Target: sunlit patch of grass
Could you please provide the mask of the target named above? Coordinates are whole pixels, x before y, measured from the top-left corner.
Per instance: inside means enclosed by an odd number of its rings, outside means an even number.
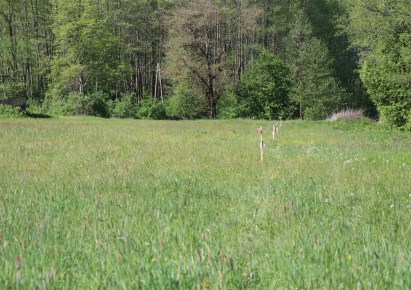
[[[96,288],[189,289],[226,288],[230,289],[325,288],[369,288],[406,289],[411,283],[411,232],[409,218],[411,211],[411,136],[407,133],[377,131],[366,123],[367,130],[342,130],[321,122],[285,121],[273,142],[269,133],[273,122],[245,120],[221,121],[180,121],[176,122],[121,120],[106,120],[95,118],[61,118],[42,120],[0,120],[0,284],[5,288]],[[259,137],[255,129],[263,125],[266,146],[263,163],[259,161]]]

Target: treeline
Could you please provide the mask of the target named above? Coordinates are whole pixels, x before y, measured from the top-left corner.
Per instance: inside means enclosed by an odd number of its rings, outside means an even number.
[[[411,32],[411,4],[406,0],[395,1],[323,0],[192,0],[114,0],[0,0],[0,98],[26,96],[44,111],[57,114],[87,114],[118,117],[177,118],[223,117],[288,118],[322,119],[337,111],[348,108],[361,108],[374,117],[379,114],[386,123],[400,127],[410,126],[411,90]]]

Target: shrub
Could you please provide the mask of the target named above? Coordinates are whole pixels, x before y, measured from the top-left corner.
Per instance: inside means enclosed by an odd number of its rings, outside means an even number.
[[[385,50],[377,51],[375,57],[369,57],[361,69],[361,77],[371,98],[375,104],[381,116],[381,123],[392,128],[407,129],[411,113],[411,68],[407,60],[408,54],[404,54],[401,58],[400,55],[405,51],[390,51],[396,47],[387,42],[384,46]],[[411,46],[411,37],[409,43]]]
[[[19,107],[12,107],[14,106],[0,104],[0,118],[21,118],[25,116]]]
[[[6,82],[1,84],[0,85],[0,98],[14,98],[19,97],[26,96],[26,88],[24,83],[16,82]]]
[[[327,110],[325,106],[319,102],[318,103],[314,105],[312,103],[311,106],[305,108],[304,113],[304,119],[309,120],[324,120],[327,116]]]
[[[217,113],[219,118],[227,118],[227,119],[240,117],[246,109],[244,103],[240,101],[237,97],[237,96],[233,90],[228,90],[220,99],[217,105]]]
[[[41,114],[45,113],[43,105],[40,100],[30,99],[28,101],[28,109],[29,113],[32,113],[37,114],[37,113]]]
[[[382,123],[391,127],[395,127],[401,129],[410,130],[408,129],[411,125],[410,123],[411,117],[411,101],[409,105],[401,103],[394,103],[389,105],[383,106],[378,106],[381,114],[381,123]]]
[[[204,96],[202,94],[198,88],[191,86],[184,82],[181,82],[175,86],[173,95],[167,100],[166,105],[166,111],[168,116],[172,118],[183,119],[193,119],[206,117],[208,113],[208,106]]]
[[[70,93],[66,98],[62,99],[47,99],[44,105],[48,108],[48,112],[53,115],[64,115],[68,116],[77,115],[86,115],[104,117],[110,117],[110,108],[109,103],[106,96],[99,92],[95,92],[97,93],[88,94]]]
[[[245,72],[241,80],[239,88],[239,99],[244,105],[245,109],[241,117],[251,117],[269,119],[277,118],[281,116],[286,118],[290,116],[295,110],[289,97],[289,91],[290,85],[288,69],[279,57],[267,51],[263,51],[256,62],[253,68]]]
[[[136,116],[139,118],[148,119],[153,119],[157,120],[164,119],[167,117],[164,105],[159,101],[155,99],[150,97],[147,97],[141,101],[138,108]]]
[[[121,97],[121,98],[114,101],[112,105],[111,117],[118,118],[136,118],[137,112],[137,106],[134,101],[135,97],[135,94],[126,94]]]
[[[408,117],[405,127],[404,125],[404,130],[409,131],[411,131],[411,112],[409,115],[408,113]]]

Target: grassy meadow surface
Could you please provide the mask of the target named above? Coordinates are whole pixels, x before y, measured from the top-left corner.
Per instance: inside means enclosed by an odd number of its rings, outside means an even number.
[[[380,131],[368,124],[285,121],[273,143],[270,133],[272,122],[247,120],[219,121],[171,121],[107,120],[95,118],[58,118],[45,120],[0,120],[0,289],[312,289],[411,289],[411,133]],[[266,146],[263,163],[259,162],[258,136],[256,127],[263,125]]]

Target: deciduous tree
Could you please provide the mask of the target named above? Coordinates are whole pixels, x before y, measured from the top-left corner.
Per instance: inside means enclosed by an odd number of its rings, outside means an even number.
[[[411,128],[411,25],[411,4],[408,0],[392,1],[381,1],[371,0],[366,2],[355,0],[349,2],[350,16],[346,30],[350,35],[353,43],[361,53],[361,77],[383,120],[388,124],[398,127],[406,127]]]
[[[326,45],[321,41],[313,36],[312,28],[304,11],[300,10],[295,13],[295,22],[289,36],[288,49],[288,62],[291,72],[292,86],[291,95],[293,100],[299,104],[299,114],[300,118],[317,119],[322,119],[341,108],[344,100],[345,94],[344,90],[340,87],[334,76],[332,61],[329,55]]]
[[[119,68],[118,53],[118,39],[110,29],[104,9],[101,2],[94,0],[84,0],[77,2],[69,2],[58,0],[54,0],[54,27],[53,31],[55,35],[56,54],[52,61],[52,74],[53,82],[51,94],[55,97],[59,97],[71,92],[76,91],[80,93],[100,90],[108,92],[115,87],[115,76]]]
[[[227,57],[224,37],[228,36],[222,33],[228,22],[227,14],[223,6],[219,6],[214,0],[195,0],[186,3],[175,10],[173,18],[171,22],[171,32],[167,50],[168,60],[168,76],[177,81],[194,82],[197,86],[201,87],[208,103],[210,118],[215,118],[217,114],[216,108],[217,102],[223,91],[224,87],[227,82],[227,72],[225,66],[225,61]]]
[[[244,110],[241,114],[244,117],[250,117],[272,119],[276,119],[279,117],[288,118],[294,113],[294,107],[289,98],[290,83],[289,78],[289,71],[285,64],[275,55],[266,50],[263,51],[254,65],[250,70],[246,71],[240,83],[239,92],[239,100]]]

